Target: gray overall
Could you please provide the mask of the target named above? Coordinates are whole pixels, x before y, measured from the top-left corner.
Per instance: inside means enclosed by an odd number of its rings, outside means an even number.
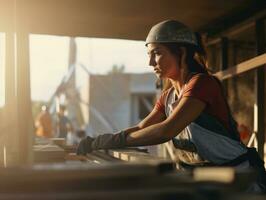
[[[199,166],[233,166],[237,169],[245,169],[252,168],[258,171],[257,182],[251,183],[247,191],[254,193],[266,193],[266,175],[263,161],[259,157],[256,150],[248,148],[238,139],[235,139],[223,125],[211,116],[203,112],[202,112],[198,118],[192,122],[172,140],[177,152],[178,159],[183,168],[192,169]],[[174,88],[172,88],[166,97],[165,108],[165,113],[167,117],[170,116],[173,110],[178,104],[182,96],[182,91],[176,99]],[[231,162],[236,161],[238,162]]]
[[[203,112],[196,120],[192,122],[172,140],[174,145],[178,150],[178,157],[180,161],[185,163],[192,164],[197,164],[212,163],[217,165],[221,165],[236,158],[241,155],[247,153],[247,148],[239,141],[233,139],[222,133],[229,131],[223,130],[221,124],[217,127],[221,129],[216,131],[208,129],[208,125],[204,127],[204,119],[206,123],[212,123],[211,121],[215,121],[214,123],[220,123]],[[173,109],[177,106],[179,102],[182,97],[182,92],[177,99],[173,87],[166,98],[165,107],[165,112],[167,117],[172,113]]]

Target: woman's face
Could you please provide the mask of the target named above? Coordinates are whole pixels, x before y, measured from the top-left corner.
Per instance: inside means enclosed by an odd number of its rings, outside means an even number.
[[[147,45],[147,49],[149,57],[149,65],[153,67],[154,71],[158,78],[168,78],[173,79],[175,80],[178,76],[180,72],[179,73],[180,70],[178,64],[177,56],[170,52],[168,48],[161,44],[155,43],[151,43]]]

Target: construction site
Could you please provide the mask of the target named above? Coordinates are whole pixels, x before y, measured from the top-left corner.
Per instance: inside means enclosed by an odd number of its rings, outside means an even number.
[[[232,115],[236,122],[241,141],[249,148],[254,148],[266,166],[265,120],[266,64],[266,0],[239,0],[229,1],[207,0],[137,0],[133,1],[125,0],[0,0],[0,95],[0,129],[0,199],[63,199],[135,199],[238,200],[259,200],[266,199],[266,194],[256,194],[248,192],[249,184],[256,181],[257,172],[253,170],[240,170],[230,166],[218,166],[196,167],[191,170],[183,170],[179,163],[179,154],[171,140],[161,144],[120,148],[101,149],[90,152],[85,155],[77,155],[77,148],[81,140],[88,136],[94,138],[104,133],[114,133],[136,125],[152,111],[165,83],[150,72],[145,71],[138,73],[124,71],[124,67],[113,66],[111,73],[92,73],[90,68],[78,62],[77,38],[121,39],[125,42],[134,41],[144,42],[152,26],[164,20],[178,20],[189,26],[192,30],[201,34],[207,51],[209,72],[221,81]],[[51,96],[46,90],[41,91],[48,96],[46,102],[35,102],[32,97],[33,79],[36,74],[32,72],[31,59],[36,54],[30,47],[30,35],[66,37],[68,42],[68,48],[65,73],[61,75],[60,83],[54,87]],[[42,122],[40,117],[44,113],[49,117],[45,119],[50,125],[47,135],[39,127]],[[49,85],[49,76],[46,84],[42,84],[43,89]],[[65,130],[61,130],[60,123],[65,123]],[[135,60],[141,59],[132,54]]]

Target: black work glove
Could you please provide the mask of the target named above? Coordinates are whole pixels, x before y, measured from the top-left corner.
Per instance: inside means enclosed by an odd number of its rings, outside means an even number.
[[[89,136],[85,137],[87,138],[82,139],[78,145],[77,149],[76,151],[77,155],[86,155],[88,153],[92,152],[92,150],[91,145],[94,140],[94,139]]]
[[[121,131],[115,134],[104,134],[99,136],[95,138],[92,138],[88,136],[79,143],[77,150],[77,154],[80,155],[85,155],[88,153],[92,152],[93,150],[104,149],[114,149],[121,148],[125,147],[126,143],[126,135],[124,131]]]

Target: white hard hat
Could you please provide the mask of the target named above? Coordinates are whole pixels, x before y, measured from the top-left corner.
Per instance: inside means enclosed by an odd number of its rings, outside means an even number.
[[[198,46],[198,42],[195,34],[192,30],[182,23],[175,20],[167,20],[157,24],[152,27],[146,39],[146,45],[150,43],[176,43],[189,44],[193,45]]]

